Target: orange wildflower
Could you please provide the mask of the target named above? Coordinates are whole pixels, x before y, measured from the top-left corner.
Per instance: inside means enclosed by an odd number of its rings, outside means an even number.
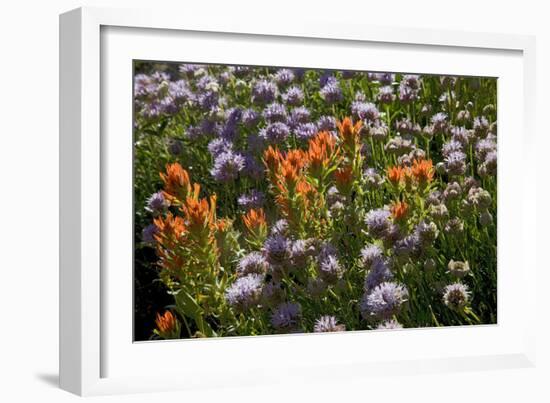
[[[390,211],[394,219],[398,221],[406,217],[407,213],[408,215],[409,208],[408,204],[404,201],[397,201],[392,204],[390,208]]]
[[[191,185],[188,172],[178,163],[166,164],[166,173],[160,173],[160,177],[164,183],[164,193],[168,198],[172,198],[176,197],[183,201],[191,191]]]
[[[274,147],[270,146],[264,152],[263,160],[266,167],[271,173],[275,173],[278,169],[280,164],[283,159],[283,157],[277,147],[273,148]]]
[[[199,200],[189,197],[187,198],[185,203],[182,207],[185,217],[188,222],[189,232],[199,232],[204,229],[210,224],[214,225],[215,223],[216,195],[211,196],[209,201],[205,198]]]
[[[431,182],[434,176],[434,169],[433,164],[431,160],[414,160],[411,168],[410,169],[412,174],[416,179],[419,183],[423,184]]]
[[[158,335],[165,339],[174,339],[180,337],[180,326],[177,318],[173,315],[171,311],[165,311],[164,315],[157,313],[155,322],[157,327],[155,331]]]
[[[326,166],[331,157],[333,156],[335,151],[336,139],[329,133],[325,131],[319,133],[309,141],[309,147],[306,153],[311,167],[314,170],[320,169],[322,166]]]
[[[353,179],[353,171],[351,166],[345,166],[347,167],[340,168],[334,172],[334,177],[336,184],[337,189],[341,192],[346,194],[350,192]]]
[[[249,231],[253,234],[258,235],[263,233],[266,231],[267,227],[266,217],[263,208],[257,209],[250,209],[247,213],[243,215],[242,219],[244,224]]]
[[[182,217],[174,216],[169,212],[165,218],[160,216],[154,219],[154,223],[160,232],[155,236],[160,243],[164,239],[175,240],[179,240],[187,230],[185,223]]]
[[[307,162],[307,157],[304,151],[303,151],[299,149],[291,149],[293,150],[289,150],[284,158],[287,162],[298,169],[301,169]]]
[[[389,181],[394,185],[398,185],[404,178],[405,172],[403,168],[399,166],[392,166],[394,167],[389,167],[387,170],[387,176]]]
[[[298,179],[299,173],[299,168],[295,165],[293,165],[289,160],[285,160],[280,164],[280,169],[279,180],[284,181],[288,185],[292,185],[296,183]]]
[[[363,121],[359,120],[354,124],[351,119],[352,118],[346,117],[341,122],[337,122],[337,127],[339,131],[340,137],[342,141],[347,148],[351,150],[356,150],[360,144],[360,130],[362,126],[362,122]]]

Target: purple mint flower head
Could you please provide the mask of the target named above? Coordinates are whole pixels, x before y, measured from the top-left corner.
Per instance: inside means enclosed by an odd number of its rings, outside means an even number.
[[[307,262],[307,258],[312,255],[313,249],[310,245],[308,241],[300,239],[297,239],[291,243],[291,255],[292,265],[299,267],[304,267]]]
[[[339,83],[333,76],[333,80],[329,80],[320,90],[320,94],[327,104],[335,104],[341,101],[343,98],[342,92]]]
[[[206,91],[198,94],[196,98],[197,106],[203,111],[210,111],[214,109],[218,106],[219,98],[219,93],[212,91]]]
[[[296,106],[302,104],[304,100],[304,94],[302,90],[300,88],[296,86],[291,86],[282,96],[283,100],[287,105]]]
[[[321,131],[332,131],[336,130],[336,120],[334,117],[330,116],[322,116],[318,119],[317,124],[317,126],[320,132]]]
[[[277,144],[285,141],[290,134],[290,130],[288,126],[284,123],[280,122],[270,123],[264,130],[263,128],[259,135],[267,139],[269,143]]]
[[[395,99],[394,91],[392,86],[390,85],[386,85],[388,86],[383,86],[379,88],[379,92],[377,96],[379,102],[383,104],[388,104],[392,103]]]
[[[254,189],[249,192],[241,195],[237,201],[240,207],[246,210],[261,208],[264,204],[265,200],[265,196],[263,192],[258,190]]]
[[[327,84],[336,83],[338,82],[337,78],[330,72],[326,72],[322,74],[319,79],[319,86],[322,87],[326,86]]]
[[[460,126],[455,126],[451,128],[451,132],[452,140],[456,141],[463,145],[463,146],[467,146],[470,142],[472,136],[471,132],[464,127]]]
[[[297,107],[293,109],[292,109],[289,121],[289,125],[293,127],[297,126],[298,124],[302,124],[310,122],[310,112],[306,107],[300,106],[302,107]]]
[[[431,117],[431,121],[434,132],[435,133],[445,133],[448,127],[448,115],[442,112],[438,112],[440,113],[437,113]]]
[[[383,251],[378,245],[369,244],[362,248],[360,252],[361,256],[361,262],[366,269],[370,268],[374,262],[383,259]]]
[[[315,124],[313,123],[304,123],[302,124],[298,124],[298,125],[295,129],[295,133],[297,138],[300,140],[308,140],[314,137],[317,133],[317,128]]]
[[[386,234],[391,225],[390,218],[390,211],[383,209],[378,209],[376,210],[372,210],[367,213],[365,220],[368,230],[371,235],[376,238],[383,238]]]
[[[458,282],[446,286],[444,290],[443,299],[444,304],[448,307],[454,310],[459,310],[465,307],[469,300],[469,293],[467,285]]]
[[[473,128],[475,135],[481,138],[485,138],[487,134],[490,126],[488,121],[486,117],[484,116],[479,116],[474,118],[473,124]]]
[[[365,319],[372,317],[383,319],[387,319],[394,315],[398,314],[402,306],[408,299],[408,292],[405,286],[392,282],[383,282],[368,293],[364,295],[360,306],[362,314]]]
[[[485,139],[481,139],[476,143],[475,147],[475,151],[476,157],[478,161],[483,162],[488,154],[497,150],[497,145],[495,141],[491,138],[487,138]]]
[[[418,95],[418,90],[413,89],[407,85],[403,82],[401,82],[399,86],[399,98],[400,102],[405,103],[409,103],[418,100],[419,96]]]
[[[277,95],[277,86],[272,82],[263,79],[256,82],[252,88],[252,101],[256,104],[267,104],[274,101]]]
[[[142,239],[144,243],[154,243],[155,241],[154,235],[156,235],[159,231],[158,227],[154,224],[151,224],[142,229]]]
[[[324,315],[319,318],[315,321],[314,328],[314,332],[318,333],[323,332],[336,332],[345,331],[345,325],[341,324],[338,324],[338,322],[334,316]]]
[[[286,86],[293,82],[295,78],[294,72],[292,70],[288,69],[279,69],[276,73],[274,77],[275,82],[280,86]]]
[[[442,147],[442,155],[447,156],[453,152],[461,152],[463,149],[463,144],[455,140],[451,140],[451,141],[444,143]]]
[[[193,95],[190,89],[185,80],[179,80],[174,82],[170,82],[169,85],[168,92],[171,97],[181,103],[189,100],[193,98]]]
[[[271,322],[274,328],[278,330],[290,331],[297,330],[301,317],[302,311],[301,307],[299,303],[293,303],[287,302],[279,305],[273,312],[271,318]]]
[[[169,203],[164,196],[163,192],[159,191],[151,195],[147,201],[147,206],[144,208],[148,211],[155,214],[160,212],[170,205],[169,204]]]
[[[245,109],[242,113],[241,120],[244,126],[250,128],[254,127],[259,123],[260,119],[260,114],[252,109]]]
[[[416,256],[421,250],[421,245],[419,237],[417,233],[413,233],[401,239],[396,242],[393,248],[394,254],[401,257]]]
[[[401,83],[403,83],[409,87],[414,90],[416,90],[420,89],[421,80],[419,75],[416,75],[408,74],[403,76]]]
[[[386,261],[380,258],[374,260],[369,269],[365,277],[364,288],[366,292],[373,289],[380,284],[393,278],[393,275]]]
[[[217,91],[218,87],[218,84],[215,78],[209,75],[203,75],[196,83],[196,87],[201,91]]]
[[[268,268],[268,264],[264,256],[259,252],[251,252],[240,259],[238,263],[237,270],[237,274],[240,276],[244,276],[250,274],[265,274]]]
[[[286,108],[282,105],[275,102],[268,105],[264,110],[262,114],[267,123],[280,122],[285,122],[287,118]]]
[[[243,156],[237,153],[230,151],[225,151],[217,156],[214,162],[214,166],[211,171],[212,176],[219,182],[229,182],[235,180],[243,169],[245,165],[245,161]]]
[[[262,275],[253,273],[236,279],[234,283],[230,285],[226,291],[225,297],[229,305],[230,305],[238,311],[244,311],[259,303],[262,292],[263,281],[264,279]]]
[[[379,330],[387,330],[402,329],[403,325],[393,319],[391,319],[380,323],[377,327],[376,329]]]
[[[224,138],[216,138],[211,141],[208,145],[208,150],[212,156],[212,157],[216,158],[217,157],[221,154],[228,151],[232,151],[233,149],[233,143],[229,141]]]
[[[439,232],[436,223],[432,222],[421,221],[415,228],[415,233],[417,237],[420,244],[424,247],[430,245],[434,242],[437,237]]]
[[[460,151],[453,151],[449,155],[445,157],[444,161],[445,167],[447,173],[452,176],[456,176],[463,175],[466,171],[466,154]]]
[[[362,120],[365,120],[369,122],[374,122],[378,120],[380,116],[379,111],[373,103],[357,101],[352,102],[351,110],[352,114]]]
[[[197,71],[203,67],[202,65],[196,64],[181,64],[179,67],[179,71],[185,75],[190,78],[194,77],[196,71]]]
[[[270,264],[277,265],[284,265],[288,263],[291,256],[291,245],[288,239],[282,235],[277,234],[269,237],[266,240],[263,247],[263,251],[265,255],[267,260]]]
[[[326,259],[323,259],[320,263],[318,268],[319,276],[322,280],[329,284],[333,284],[337,282],[343,275],[344,269],[340,264],[337,258],[333,255],[329,255]]]

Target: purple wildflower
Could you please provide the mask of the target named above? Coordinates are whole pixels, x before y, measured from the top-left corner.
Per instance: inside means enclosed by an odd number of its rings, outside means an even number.
[[[371,290],[380,284],[390,280],[394,277],[386,261],[380,258],[376,258],[370,266],[365,277],[364,288],[367,291]]]
[[[245,109],[242,113],[241,120],[244,126],[250,128],[254,127],[259,123],[260,119],[260,114],[252,109]]]
[[[169,206],[169,203],[164,196],[163,192],[159,191],[151,195],[147,201],[147,205],[145,209],[150,212],[156,214],[160,212]]]
[[[211,171],[212,176],[219,182],[229,182],[235,180],[243,169],[245,165],[245,161],[244,157],[240,154],[229,151],[225,151],[217,156],[215,159],[214,166]]]
[[[327,83],[321,88],[320,93],[321,97],[324,99],[327,104],[333,104],[337,103],[341,101],[343,97],[341,89],[339,84],[336,78],[332,77],[332,79],[327,81]]]
[[[293,82],[295,78],[294,72],[292,70],[288,69],[279,69],[276,73],[274,77],[275,82],[280,86],[286,86]]]
[[[334,316],[324,315],[319,318],[315,321],[314,328],[314,332],[336,332],[345,331],[345,325],[342,324],[338,324],[338,322]]]
[[[330,116],[321,116],[318,120],[317,122],[317,126],[320,132],[321,131],[334,131],[336,128],[336,120],[334,117]]]
[[[304,94],[302,90],[298,87],[296,86],[292,86],[282,95],[283,101],[288,105],[296,106],[302,104],[304,100]]]
[[[142,241],[145,243],[152,243],[156,242],[154,237],[159,231],[158,227],[155,224],[151,224],[142,229]]]
[[[323,259],[320,263],[318,268],[319,276],[321,279],[327,283],[332,284],[336,283],[337,280],[341,279],[344,271],[344,269],[340,264],[335,255],[330,255]]]
[[[469,300],[469,293],[467,285],[458,282],[446,286],[444,290],[443,299],[444,304],[448,307],[454,310],[460,310],[466,306]]]
[[[376,329],[379,330],[387,330],[402,329],[403,325],[393,319],[391,319],[383,322],[378,325]]]
[[[300,124],[295,128],[295,132],[296,136],[299,140],[308,140],[315,136],[317,133],[317,128],[315,124],[311,123],[303,123],[305,124]]]
[[[366,102],[354,101],[351,106],[351,111],[354,116],[360,118],[361,120],[365,120],[369,122],[374,122],[378,120],[380,116],[379,111],[373,103]]]
[[[268,105],[264,110],[262,114],[267,123],[281,122],[285,122],[287,118],[286,108],[282,105],[275,102]]]
[[[232,151],[233,149],[233,143],[229,141],[224,138],[216,138],[211,141],[208,145],[208,150],[212,156],[212,157],[216,158],[217,157],[221,154],[228,151]]]
[[[297,330],[301,317],[302,310],[300,304],[287,302],[279,305],[273,312],[271,318],[271,322],[274,328],[278,330],[290,331]]]
[[[379,92],[377,96],[378,101],[383,104],[388,104],[392,103],[395,99],[394,91],[392,86],[388,85],[387,86],[383,86],[379,88]]]
[[[225,296],[228,303],[230,305],[237,310],[242,312],[258,304],[262,293],[263,280],[264,280],[263,276],[255,273],[237,278],[233,284],[230,285],[226,291]]]
[[[401,307],[408,299],[408,292],[405,286],[392,282],[383,282],[363,297],[360,307],[364,318],[374,317],[383,319],[388,318],[399,313]]]
[[[265,255],[267,260],[270,264],[277,265],[284,265],[288,263],[291,256],[291,251],[290,249],[291,245],[288,239],[282,235],[273,235],[267,238],[265,242],[263,247],[263,251]]]
[[[365,221],[370,235],[376,238],[383,238],[386,234],[391,225],[390,218],[390,211],[383,209],[378,209],[376,210],[372,210],[368,212],[365,218]]]
[[[271,143],[277,144],[282,142],[286,140],[290,133],[290,129],[285,123],[279,122],[274,123],[270,124],[264,129],[260,133],[260,135],[267,139]]]
[[[272,82],[263,79],[256,82],[252,89],[252,101],[257,104],[267,104],[274,101],[276,97],[277,93],[277,86]]]
[[[237,274],[240,276],[244,276],[250,274],[265,274],[268,268],[268,264],[266,260],[263,255],[259,252],[251,252],[240,259],[238,263],[237,270]]]

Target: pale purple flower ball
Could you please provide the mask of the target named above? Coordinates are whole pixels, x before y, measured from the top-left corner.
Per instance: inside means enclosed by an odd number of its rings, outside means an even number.
[[[288,105],[295,106],[302,104],[304,100],[304,94],[300,87],[295,86],[291,86],[282,96],[283,101]]]
[[[279,122],[285,122],[287,119],[287,112],[285,107],[281,104],[275,102],[268,105],[264,110],[262,114],[266,122],[270,123]]]
[[[244,166],[242,170],[242,174],[247,177],[251,179],[256,181],[260,180],[264,177],[264,173],[265,173],[263,164],[255,157],[249,154],[243,154],[244,160]]]
[[[408,299],[408,292],[405,286],[392,282],[383,282],[363,297],[360,308],[364,318],[374,317],[383,319],[388,318],[399,313],[401,307]]]
[[[362,248],[360,252],[361,257],[361,261],[364,267],[368,269],[372,266],[374,262],[383,258],[383,252],[381,248],[377,245],[369,244]]]
[[[290,133],[290,128],[284,123],[280,122],[276,122],[270,124],[265,128],[260,131],[260,136],[266,138],[269,143],[278,144],[284,142],[288,137]]]
[[[252,109],[245,109],[242,114],[241,120],[243,125],[246,127],[250,128],[254,127],[259,123],[261,115],[259,113]]]
[[[317,122],[317,126],[320,131],[332,131],[336,130],[336,120],[334,117],[330,116],[320,116]]]
[[[395,74],[389,73],[368,73],[368,76],[369,80],[379,82],[379,83],[384,85],[388,85],[392,84],[395,80]]]
[[[394,277],[386,261],[380,258],[374,260],[366,274],[365,278],[364,287],[365,291],[371,290],[380,284],[390,280]]]
[[[320,93],[321,97],[324,99],[327,104],[334,104],[340,102],[343,98],[342,91],[338,82],[334,77],[334,80],[330,80],[321,88]]]
[[[386,85],[388,86],[383,86],[379,88],[379,92],[377,96],[378,101],[383,104],[388,104],[392,103],[395,99],[394,90],[392,86],[390,85]]]
[[[258,252],[251,252],[240,259],[238,263],[237,270],[237,274],[240,276],[244,276],[250,274],[265,274],[268,268],[268,264],[265,258],[262,253]]]
[[[271,229],[271,235],[279,235],[284,236],[288,233],[289,227],[288,221],[285,219],[278,219],[273,225]]]
[[[489,124],[488,119],[484,116],[481,116],[474,118],[473,125],[473,129],[476,136],[482,138],[486,137],[488,133],[489,129]]]
[[[270,264],[277,265],[284,265],[288,263],[291,256],[291,243],[286,237],[282,235],[276,234],[268,237],[264,243],[263,250],[267,260]]]
[[[288,123],[291,127],[295,127],[300,124],[309,123],[311,118],[311,114],[309,110],[305,107],[301,106],[302,107],[297,107],[291,110],[290,117],[288,121]]]
[[[296,137],[300,140],[308,140],[312,138],[318,133],[316,125],[313,123],[304,123],[302,124],[298,124],[296,128],[295,129],[295,133]]]
[[[452,176],[463,175],[466,171],[466,154],[460,151],[451,152],[444,160],[445,168],[447,173]]]
[[[443,299],[444,304],[448,307],[455,310],[459,310],[465,307],[468,303],[470,294],[467,285],[458,282],[446,286],[444,290]]]
[[[164,192],[160,191],[151,195],[147,200],[146,210],[150,212],[155,214],[160,212],[170,205],[164,196]]]
[[[333,316],[328,315],[324,315],[319,318],[315,321],[314,328],[314,332],[318,333],[323,332],[336,332],[345,331],[345,325],[338,323],[337,319]]]
[[[233,144],[232,142],[220,137],[220,138],[213,139],[213,140],[209,142],[208,146],[208,150],[214,159],[215,158],[217,157],[221,154],[228,151],[232,151],[233,149]]]
[[[351,111],[354,116],[362,120],[365,120],[369,122],[374,122],[378,120],[380,116],[379,112],[377,108],[374,103],[366,102],[354,101],[351,106]]]
[[[462,152],[463,148],[463,144],[455,140],[451,140],[443,144],[442,149],[442,153],[444,156],[448,156],[450,154],[454,152]]]
[[[335,255],[330,255],[321,261],[318,268],[319,277],[325,282],[330,284],[334,284],[337,280],[341,279],[344,272],[344,268],[340,264]]]
[[[300,303],[292,303],[288,302],[278,305],[277,307],[273,312],[271,318],[271,322],[274,328],[278,330],[282,330],[289,331],[297,330],[301,317],[302,311]]]
[[[448,115],[442,112],[438,112],[440,113],[437,113],[431,117],[431,121],[433,129],[436,134],[444,133],[447,131],[448,127]]]
[[[408,74],[403,76],[401,83],[403,83],[409,87],[414,90],[416,90],[420,89],[421,81],[421,80],[419,75]]]
[[[399,98],[400,102],[404,103],[408,103],[413,102],[419,99],[418,92],[418,91],[410,87],[403,82],[401,82],[399,86]]]
[[[391,224],[390,219],[390,211],[383,209],[376,209],[368,212],[365,218],[365,222],[369,231],[370,235],[376,238],[383,238],[386,234]]]
[[[277,87],[275,83],[263,79],[256,82],[252,88],[252,101],[257,104],[266,104],[274,101],[277,95]]]
[[[368,168],[364,171],[363,175],[364,181],[365,179],[366,186],[368,190],[375,190],[380,188],[380,187],[384,182],[384,178],[377,172],[375,168]]]
[[[229,182],[235,180],[243,169],[245,165],[245,161],[244,157],[240,154],[231,151],[227,151],[218,155],[215,159],[214,166],[211,170],[211,174],[217,181],[222,182]]]
[[[293,71],[289,69],[280,69],[275,73],[274,78],[275,82],[280,86],[286,86],[293,82],[295,78],[295,75]]]
[[[225,294],[226,299],[229,305],[239,311],[244,311],[258,304],[260,300],[264,278],[264,276],[254,273],[236,279],[235,282],[228,287]]]

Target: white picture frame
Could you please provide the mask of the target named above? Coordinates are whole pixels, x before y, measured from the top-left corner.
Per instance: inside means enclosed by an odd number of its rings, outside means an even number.
[[[520,96],[521,112],[504,122],[520,132],[515,140],[510,137],[499,149],[499,155],[513,150],[517,141],[520,161],[529,161],[534,151],[535,41],[528,36],[379,27],[350,23],[307,20],[281,25],[274,21],[247,21],[213,18],[209,19],[158,10],[124,10],[97,8],[80,8],[60,16],[60,384],[63,389],[82,395],[140,392],[291,381],[297,376],[318,380],[337,374],[340,379],[384,373],[409,373],[533,366],[535,359],[535,284],[525,279],[536,278],[535,241],[536,215],[526,192],[516,192],[503,208],[499,199],[499,223],[506,227],[506,206],[517,207],[518,215],[508,227],[513,235],[499,234],[499,290],[512,289],[515,279],[500,268],[501,252],[517,240],[516,260],[521,263],[517,285],[521,283],[519,308],[499,296],[499,318],[513,308],[526,312],[521,321],[489,327],[450,329],[444,334],[433,329],[371,334],[351,332],[308,339],[309,336],[283,336],[239,339],[151,343],[134,343],[126,336],[117,338],[113,333],[127,335],[128,318],[124,318],[124,309],[118,311],[108,303],[110,292],[105,280],[122,281],[128,277],[112,278],[102,270],[106,265],[104,237],[106,192],[106,178],[114,175],[104,147],[119,147],[101,135],[113,129],[104,107],[107,101],[119,99],[103,86],[105,58],[124,53],[120,42],[109,41],[110,50],[118,45],[117,53],[106,52],[103,34],[115,26],[124,36],[140,30],[146,36],[154,33],[157,41],[179,41],[178,33],[192,32],[197,36],[216,33],[217,38],[235,36],[252,38],[256,44],[290,41],[302,46],[317,40],[335,48],[373,43],[380,48],[394,46],[449,52],[470,52],[482,57],[486,54],[511,54],[518,68],[509,75],[522,83],[514,89]],[[371,356],[315,360],[315,349],[338,349],[341,344],[360,345],[368,336],[371,341],[390,340],[400,343],[405,350],[382,356],[371,352]],[[222,368],[216,372],[198,360],[233,359],[251,352],[255,356],[290,347],[295,354],[293,359],[263,368],[258,360],[246,357],[234,373]],[[416,346],[427,346],[432,336],[442,343],[465,339],[466,345],[446,353],[436,348],[431,352],[419,347],[417,354],[405,355]],[[145,366],[156,367],[160,364],[179,376],[155,376],[145,371],[135,370],[134,355]],[[521,178],[522,189],[535,188],[535,175]],[[490,350],[484,350],[495,337],[506,341]],[[183,352],[190,358],[187,363],[170,357]],[[128,362],[111,371],[107,361]],[[273,60],[259,52],[250,57],[260,58],[267,63]],[[221,53],[214,62],[231,62]],[[514,170],[499,167],[511,178]],[[442,68],[432,58],[433,69]],[[179,56],[166,53],[168,61]],[[116,323],[122,323],[121,329],[115,328]]]

